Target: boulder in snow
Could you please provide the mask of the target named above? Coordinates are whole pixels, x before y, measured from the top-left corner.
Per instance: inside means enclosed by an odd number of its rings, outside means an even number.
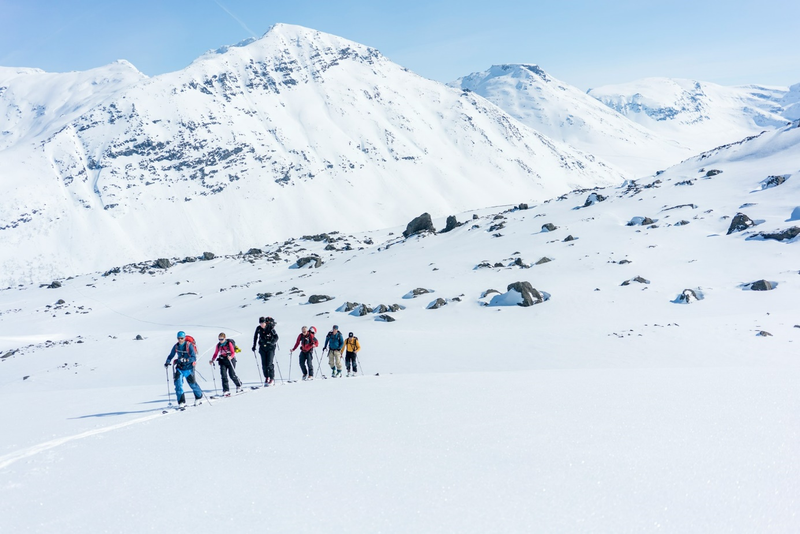
[[[750,290],[757,291],[769,291],[774,289],[777,287],[777,283],[772,281],[768,281],[764,279],[761,279],[748,285]]]
[[[295,266],[297,268],[302,268],[309,264],[310,268],[318,268],[324,263],[320,257],[316,255],[313,255],[300,258],[296,261]]]
[[[781,185],[792,175],[787,174],[785,175],[772,175],[761,181],[761,189],[763,190],[767,189]]]
[[[396,321],[396,319],[390,315],[386,314],[383,314],[376,317],[375,321],[386,322],[392,322]]]
[[[551,232],[556,230],[558,228],[552,223],[547,223],[543,225],[542,224],[541,231],[544,232]]]
[[[739,232],[751,227],[755,224],[748,216],[740,212],[735,216],[733,218],[730,225],[726,235],[729,235],[734,232]]]
[[[308,300],[309,305],[310,304],[315,304],[319,303],[326,302],[333,299],[333,297],[326,295],[311,295]]]
[[[764,239],[768,239],[780,241],[790,241],[796,238],[800,235],[800,227],[794,226],[787,229],[781,231],[770,233],[762,232],[753,237]]]
[[[583,206],[584,207],[588,207],[593,205],[597,203],[605,201],[607,197],[593,191],[587,198]]]
[[[447,301],[445,299],[441,298],[437,298],[437,299],[429,304],[426,308],[427,309],[437,309],[447,305]]]
[[[168,269],[173,266],[169,259],[163,258],[161,258],[157,260],[156,261],[153,266],[157,268],[164,269]]]
[[[490,301],[489,306],[511,306],[516,305],[526,307],[534,305],[549,300],[550,294],[536,290],[528,281],[520,281],[507,285],[507,293],[495,295]]]
[[[408,299],[410,299],[415,298],[421,295],[433,292],[433,291],[428,289],[422,288],[417,288],[410,291],[401,298]]]
[[[462,225],[462,223],[459,223],[454,215],[452,215],[447,217],[446,224],[445,228],[440,233],[445,233],[450,231]]]
[[[403,236],[407,238],[413,235],[427,231],[435,234],[435,231],[430,214],[424,213],[409,222],[406,229],[403,233]]]

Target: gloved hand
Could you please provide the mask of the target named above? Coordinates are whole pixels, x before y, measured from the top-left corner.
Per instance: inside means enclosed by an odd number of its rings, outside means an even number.
[[[209,364],[211,365],[215,364],[214,363],[213,359],[209,361]]]
[[[255,352],[256,348],[254,345],[251,350],[251,351]]]
[[[170,364],[169,362],[166,362],[164,365],[165,368],[168,368]]]

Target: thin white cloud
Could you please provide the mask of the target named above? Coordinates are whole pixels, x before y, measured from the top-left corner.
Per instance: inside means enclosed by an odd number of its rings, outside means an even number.
[[[235,20],[237,23],[253,37],[256,38],[257,36],[247,25],[226,7],[218,1],[214,0],[216,4]]]

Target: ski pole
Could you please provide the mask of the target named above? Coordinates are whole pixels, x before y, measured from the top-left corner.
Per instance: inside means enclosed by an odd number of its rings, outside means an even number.
[[[290,360],[289,371],[289,376],[288,378],[291,383],[291,377],[292,359],[292,352],[290,349],[290,355],[289,362]]]
[[[168,406],[172,406],[171,397],[171,391],[169,381],[169,371],[167,367],[165,367],[165,373],[167,382],[168,398]]]
[[[215,395],[219,394],[218,393],[215,377],[215,366],[213,362],[212,363],[212,377],[214,385]]]
[[[363,367],[361,363],[359,358],[358,357],[357,352],[356,354],[356,360],[361,371],[361,375],[364,376]]]
[[[278,359],[276,356],[275,361],[276,365],[278,369],[280,379],[282,383],[284,382],[281,371]]]
[[[263,385],[263,381],[261,377],[261,369],[259,366],[258,361],[255,350],[253,350],[254,358],[256,363],[259,376],[259,385]]]

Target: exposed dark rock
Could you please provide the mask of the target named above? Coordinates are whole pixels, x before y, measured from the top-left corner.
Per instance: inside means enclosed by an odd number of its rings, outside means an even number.
[[[387,314],[383,314],[379,316],[375,319],[384,322],[394,322],[396,319],[391,316]]]
[[[479,216],[477,214],[473,214],[472,219],[475,220],[479,219]]]
[[[273,296],[273,293],[269,292],[265,292],[267,293],[258,293],[257,295],[257,299],[266,301]]]
[[[310,256],[302,257],[297,260],[296,264],[298,268],[302,268],[308,264],[313,263],[312,268],[318,268],[324,263],[320,257],[316,255],[312,255]]]
[[[492,266],[490,263],[486,262],[482,262],[475,267],[477,268],[491,268]]]
[[[762,330],[757,334],[757,336],[764,337],[772,337],[772,334],[766,331]]]
[[[135,338],[133,339],[136,340],[143,340],[144,338],[140,335],[137,334]]]
[[[414,298],[415,297],[425,294],[430,293],[430,290],[423,288],[417,288],[411,291],[411,292]]]
[[[105,272],[102,276],[106,277],[111,275],[120,274],[121,272],[121,268],[119,267],[115,267]]]
[[[771,175],[761,182],[762,189],[766,189],[778,186],[783,184],[791,175]]]
[[[448,232],[460,226],[463,223],[459,223],[454,215],[452,215],[447,217],[446,226],[441,232],[444,233]]]
[[[154,267],[162,269],[168,269],[173,266],[169,259],[163,258],[161,258],[157,260],[153,266]]]
[[[640,276],[637,276],[632,279],[622,282],[621,286],[627,286],[631,284],[632,282],[636,282],[644,284],[650,284],[650,281]]]
[[[593,191],[587,198],[583,206],[584,207],[588,207],[597,203],[605,201],[607,197]]]
[[[60,299],[55,303],[58,305],[62,305],[66,303],[64,299]]]
[[[779,232],[771,233],[762,233],[758,234],[761,238],[766,239],[779,240],[777,241],[790,240],[796,238],[800,233],[800,227],[795,226]]]
[[[746,215],[740,212],[736,214],[733,218],[730,225],[726,235],[729,235],[734,232],[739,232],[751,227],[754,226],[754,222]]]
[[[699,300],[694,290],[690,289],[684,289],[677,299],[677,302],[684,303],[690,303]]]
[[[493,266],[493,268],[501,268],[505,266],[500,262],[496,262]]]
[[[750,289],[754,291],[768,291],[774,289],[774,285],[769,281],[763,279],[757,281],[750,284]]]
[[[442,307],[443,306],[447,305],[447,301],[445,299],[441,298],[437,298],[436,300],[431,303],[427,306],[427,309],[437,309]]]
[[[540,303],[544,301],[543,295],[537,290],[527,281],[520,281],[509,284],[507,287],[507,291],[511,291],[512,289],[518,292],[522,295],[523,302],[518,304],[523,307],[526,307]]]
[[[342,311],[346,312],[350,312],[360,306],[360,303],[354,302],[349,302],[349,301],[344,304],[344,307]]]
[[[365,316],[371,313],[372,313],[373,309],[369,306],[365,304],[362,304],[354,310],[353,314],[356,315],[361,316]]]
[[[517,257],[514,261],[512,265],[517,266],[523,268],[528,268],[531,266],[523,262],[522,258]]]
[[[619,265],[622,265],[632,263],[632,261],[631,260],[623,259],[618,262]]]
[[[542,224],[541,230],[544,231],[551,232],[556,230],[558,228],[552,223],[547,223],[543,225]]]
[[[382,304],[379,304],[374,310],[375,313],[384,314],[382,313],[386,313],[390,310],[389,309],[386,305]]]
[[[646,226],[654,224],[654,221],[649,217],[643,217],[637,216],[639,217],[633,217],[627,224],[627,226]]]
[[[485,298],[490,294],[495,293],[500,294],[500,292],[498,290],[494,289],[488,289],[483,292],[482,293],[480,298]]]
[[[681,220],[674,224],[674,226],[684,226],[690,224],[690,221],[685,220]]]
[[[204,261],[207,261],[215,259],[215,254],[211,252],[203,252],[202,258],[200,258]]]
[[[393,305],[389,306],[389,310],[392,312],[397,312],[402,310],[406,308],[405,307],[401,305],[397,304],[391,304]]]
[[[569,235],[562,241],[567,242],[573,241],[576,239],[571,235]]]
[[[547,257],[543,257],[535,263],[537,265],[541,265],[552,261],[553,260]]]
[[[723,171],[716,169],[712,169],[706,172],[706,176],[709,177],[715,176],[721,174]]]
[[[408,223],[406,230],[403,232],[403,236],[407,238],[416,234],[427,231],[435,234],[435,231],[430,214],[424,213]]]
[[[197,261],[197,258],[193,257],[185,257],[182,261],[182,263],[192,263]]]
[[[325,302],[331,300],[333,298],[327,295],[311,295],[307,301],[311,304],[315,304]]]
[[[261,249],[257,248],[251,248],[244,254],[247,255],[259,255],[263,254],[263,251]]]
[[[62,286],[61,282],[57,281],[54,281],[47,285],[47,288],[54,289],[62,287]]]
[[[518,209],[521,210],[525,210],[529,209],[529,208],[528,204],[524,203],[520,203],[518,206]]]

